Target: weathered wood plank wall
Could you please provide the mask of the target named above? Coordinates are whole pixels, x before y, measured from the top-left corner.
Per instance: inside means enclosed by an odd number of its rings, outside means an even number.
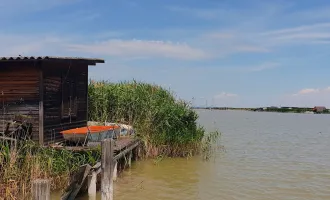
[[[80,65],[68,63],[57,63],[59,64],[50,63],[43,66],[44,72],[44,141],[47,143],[63,141],[63,137],[60,133],[62,130],[85,126],[87,125],[87,95],[88,73],[88,65]],[[67,91],[71,83],[73,87],[69,89],[72,93],[71,102],[72,111],[74,114],[70,117],[63,116],[62,109],[62,103],[67,104],[71,100],[63,95],[63,90]],[[66,106],[64,111],[67,112]]]
[[[39,141],[39,125],[43,125],[43,139],[45,143],[57,142],[64,140],[59,131],[67,129],[79,127],[87,125],[88,66],[86,63],[82,64],[66,62],[8,62],[1,63],[0,84],[0,132],[4,131],[8,120],[14,120],[18,114],[27,116],[28,122],[32,124],[32,140]],[[43,100],[42,108],[39,108],[39,100]],[[69,92],[70,99],[63,94]],[[71,111],[69,117],[67,115],[69,108]],[[44,115],[39,119],[39,114]],[[43,119],[43,123],[40,123],[40,119]],[[39,94],[40,90],[43,94]]]
[[[0,83],[0,131],[3,131],[5,128],[7,120],[14,120],[16,115],[26,115],[23,119],[27,121],[32,124],[32,139],[36,141],[38,140],[39,127],[39,77],[38,64],[35,62],[18,63],[12,62],[6,63],[1,63]]]

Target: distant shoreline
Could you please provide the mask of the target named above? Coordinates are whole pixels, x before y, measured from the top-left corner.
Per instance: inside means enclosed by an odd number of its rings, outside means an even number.
[[[297,107],[273,107],[253,108],[244,108],[226,107],[191,107],[194,109],[213,110],[238,110],[256,112],[268,112],[287,113],[292,113],[311,114],[330,114],[330,110],[329,109],[317,110],[315,108]]]

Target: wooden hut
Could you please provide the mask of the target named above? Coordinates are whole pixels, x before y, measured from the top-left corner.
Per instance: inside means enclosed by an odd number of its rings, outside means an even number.
[[[87,125],[87,117],[88,107],[87,103],[88,93],[88,66],[98,63],[104,63],[103,59],[94,59],[70,57],[54,57],[46,56],[44,57],[0,57],[0,117],[0,132],[9,133],[14,134],[8,128],[10,123],[17,121],[24,121],[24,123],[29,125],[26,132],[32,140],[37,141],[42,145],[63,140],[62,136],[59,132],[66,129],[79,127]]]

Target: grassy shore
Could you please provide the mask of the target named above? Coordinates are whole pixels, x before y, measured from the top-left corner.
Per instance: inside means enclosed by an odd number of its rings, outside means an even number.
[[[206,135],[205,130],[196,123],[198,116],[195,111],[191,108],[189,104],[184,101],[176,99],[173,93],[159,86],[135,81],[118,83],[103,82],[91,82],[89,85],[89,120],[94,121],[125,121],[134,126],[137,131],[138,135],[144,143],[145,149],[145,155],[148,157],[155,157],[160,155],[167,156],[192,156],[208,149],[210,140],[204,138],[213,138],[218,132]]]

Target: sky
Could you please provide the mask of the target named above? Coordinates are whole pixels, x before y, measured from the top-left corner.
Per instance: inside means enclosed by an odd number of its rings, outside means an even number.
[[[135,80],[157,84],[173,91],[178,98],[192,102],[196,106],[220,106],[243,107],[278,106],[330,106],[330,2],[326,0],[251,0],[247,1],[237,0],[102,0],[95,1],[85,0],[0,0],[0,22],[3,26],[0,30],[0,56],[72,56],[104,58],[106,63],[89,67],[89,78],[96,80],[105,80],[116,82],[136,79]]]

